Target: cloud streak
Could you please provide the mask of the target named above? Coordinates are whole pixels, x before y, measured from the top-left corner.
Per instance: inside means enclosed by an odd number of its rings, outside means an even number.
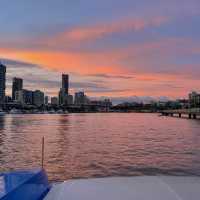
[[[153,27],[157,27],[167,22],[169,20],[165,17],[159,17],[161,16],[150,19],[127,19],[115,22],[99,24],[97,25],[91,25],[80,27],[69,28],[69,29],[50,38],[46,40],[49,45],[53,45],[62,44],[66,42],[85,42],[100,39],[104,37],[110,36],[114,34],[124,33],[129,32],[135,32],[143,30],[146,28]]]
[[[89,75],[87,76],[100,78],[111,79],[109,78],[114,79],[133,79],[136,77],[132,76],[119,75],[115,75],[103,74],[87,74]]]

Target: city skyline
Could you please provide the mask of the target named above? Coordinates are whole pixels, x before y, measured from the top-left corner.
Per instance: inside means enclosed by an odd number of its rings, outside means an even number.
[[[83,108],[87,110],[89,108],[93,110],[93,111],[98,108],[99,109],[108,111],[108,108],[112,106],[112,102],[108,99],[100,100],[98,101],[87,98],[89,97],[83,91],[75,92],[74,95],[69,93],[70,85],[69,74],[62,74],[61,85],[60,89],[56,96],[46,96],[44,90],[41,91],[40,88],[34,88],[34,90],[29,90],[23,85],[24,80],[16,76],[12,78],[12,96],[6,95],[6,80],[7,66],[0,62],[0,102],[1,106],[5,109],[18,107],[25,108],[38,108],[42,109],[46,108],[50,106],[60,108],[67,107],[73,109],[79,109]],[[60,112],[64,112],[61,109]]]
[[[70,79],[68,74],[62,74],[61,79],[61,86],[57,96],[50,97],[45,95],[44,91],[42,91],[38,88],[34,90],[28,90],[23,87],[23,79],[15,76],[12,80],[12,96],[6,96],[6,77],[7,67],[0,62],[0,96],[1,104],[2,108],[6,109],[18,107],[29,109],[32,108],[44,109],[53,108],[67,108],[74,112],[110,112],[110,108],[114,108],[119,111],[120,110],[127,110],[134,109],[138,111],[138,109],[144,112],[143,109],[150,112],[154,112],[160,109],[168,108],[175,109],[179,109],[198,108],[200,104],[200,95],[198,92],[194,91],[188,94],[189,99],[178,99],[175,101],[171,101],[168,99],[163,101],[159,100],[148,99],[148,102],[143,100],[129,102],[127,101],[117,105],[113,104],[112,100],[107,98],[99,100],[89,98],[83,91],[75,92],[74,95],[69,93]],[[58,112],[61,113],[65,112],[60,109]],[[181,116],[180,112],[179,114],[180,118]],[[192,115],[188,116],[191,118]],[[193,117],[196,118],[196,115]],[[166,115],[169,113],[165,113]]]
[[[154,0],[150,2],[145,0],[139,1],[132,1],[128,0],[122,1],[106,1],[96,2],[88,0],[82,1],[67,2],[62,0],[56,1],[51,0],[46,8],[46,1],[26,1],[22,4],[2,2],[3,9],[1,15],[0,25],[5,28],[0,30],[1,38],[0,58],[7,67],[8,87],[8,95],[11,91],[11,77],[17,76],[23,78],[28,89],[37,88],[45,88],[45,92],[50,96],[56,96],[59,85],[59,74],[68,73],[72,79],[70,93],[81,90],[86,91],[89,96],[96,97],[104,96],[121,99],[127,99],[132,96],[147,97],[168,97],[173,99],[183,97],[193,90],[200,91],[200,82],[199,78],[200,73],[199,38],[200,29],[198,25],[200,3],[196,0],[186,1],[160,1]]]
[[[58,79],[54,81],[54,87],[56,84],[56,89],[54,93],[48,93],[48,87],[46,88],[41,88],[39,84],[38,84],[31,86],[30,85],[29,79],[27,82],[26,78],[28,79],[28,77],[24,77],[15,76],[15,74],[14,73],[14,77],[9,77],[9,68],[3,63],[6,63],[6,61],[2,62],[0,59],[0,63],[4,65],[5,66],[6,66],[6,86],[5,95],[13,97],[13,81],[16,79],[22,81],[22,88],[24,84],[24,82],[29,84],[25,85],[26,90],[31,90],[29,91],[35,90],[39,90],[49,97],[49,101],[52,97],[58,97],[59,99],[59,93],[60,91],[63,87],[65,83],[63,81],[63,76],[67,76],[68,81],[67,85],[68,89],[67,90],[67,94],[75,96],[77,94],[75,93],[84,92],[88,93],[87,90],[84,90],[84,87],[81,87],[81,83],[78,83],[76,89],[72,89],[70,86],[74,84],[76,85],[76,83],[72,81],[72,83],[69,82],[69,74],[67,74],[57,73],[58,77]],[[188,94],[184,94],[184,96],[175,98],[174,99],[168,96],[157,96],[159,97],[153,96],[135,96],[137,95],[127,96],[123,97],[123,96],[116,97],[108,96],[90,96],[91,99],[102,100],[107,98],[111,98],[112,102],[116,104],[126,102],[145,102],[147,103],[153,101],[166,101],[179,99],[183,99],[188,97]],[[189,92],[197,91],[199,90],[190,89]]]

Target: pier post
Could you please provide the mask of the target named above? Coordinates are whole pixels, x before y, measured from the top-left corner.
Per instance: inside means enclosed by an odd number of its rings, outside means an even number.
[[[193,118],[192,117],[191,113],[190,115],[189,113],[189,119]]]
[[[196,119],[196,114],[193,114],[193,119]]]
[[[179,118],[181,118],[181,113],[179,113]]]

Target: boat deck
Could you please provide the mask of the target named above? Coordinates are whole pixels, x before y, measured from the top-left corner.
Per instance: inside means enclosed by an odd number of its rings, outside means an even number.
[[[200,177],[185,177],[157,176],[139,176],[137,177],[125,177],[103,178],[94,179],[72,180],[68,181],[58,184],[54,185],[50,191],[47,195],[44,200],[200,200]]]

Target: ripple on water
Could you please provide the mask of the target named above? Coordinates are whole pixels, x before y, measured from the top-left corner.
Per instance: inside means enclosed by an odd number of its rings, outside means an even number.
[[[0,170],[4,171],[16,169],[28,169],[37,167],[41,165],[41,138],[45,135],[45,167],[51,180],[60,181],[70,178],[78,178],[82,177],[86,178],[93,177],[119,176],[158,175],[200,175],[200,134],[199,130],[200,126],[200,121],[174,118],[159,117],[155,114],[115,113],[97,113],[95,114],[79,114],[57,115],[11,115],[1,116],[0,121]]]

